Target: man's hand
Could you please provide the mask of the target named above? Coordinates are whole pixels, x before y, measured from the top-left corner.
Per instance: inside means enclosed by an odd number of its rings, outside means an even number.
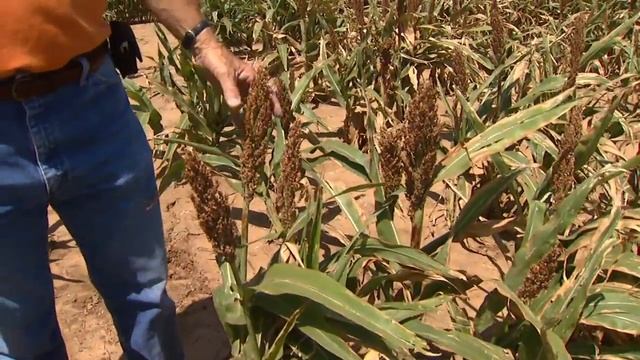
[[[236,109],[241,106],[243,97],[247,95],[250,86],[256,76],[255,68],[250,64],[236,57],[216,39],[215,33],[210,29],[206,29],[197,36],[194,51],[195,63],[209,74],[209,80],[218,82],[221,86],[225,100],[231,108]],[[187,30],[193,27],[203,18],[200,8],[200,0],[142,0],[162,24],[166,26],[177,39],[181,39]],[[271,86],[271,95],[275,115],[280,116],[282,112],[277,97],[275,87]]]
[[[242,103],[242,98],[246,96],[250,86],[256,76],[256,72],[252,65],[236,57],[232,53],[216,40],[215,36],[212,31],[209,29],[202,32],[196,40],[194,51],[194,58],[196,65],[202,68],[210,75],[209,80],[218,82],[222,88],[224,97],[228,105],[232,108],[238,108]]]

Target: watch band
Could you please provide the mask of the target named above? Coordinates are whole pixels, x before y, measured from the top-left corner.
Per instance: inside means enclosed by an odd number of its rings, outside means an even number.
[[[181,42],[182,47],[187,50],[192,50],[193,46],[195,45],[195,41],[198,35],[213,24],[209,20],[204,20],[199,22],[196,26],[186,32]]]

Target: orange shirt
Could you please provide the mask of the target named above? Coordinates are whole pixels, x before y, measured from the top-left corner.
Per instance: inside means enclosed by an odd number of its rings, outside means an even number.
[[[96,47],[109,36],[109,27],[103,17],[107,4],[107,0],[3,0],[0,6],[0,79],[10,76],[18,71],[39,72],[57,69],[63,66],[75,56],[91,50]]]

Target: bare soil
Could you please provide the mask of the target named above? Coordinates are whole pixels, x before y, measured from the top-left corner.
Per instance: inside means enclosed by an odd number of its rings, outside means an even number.
[[[179,329],[188,360],[223,359],[228,352],[226,337],[218,321],[211,299],[212,291],[221,281],[212,248],[199,227],[190,197],[191,191],[188,186],[179,184],[168,189],[161,197],[161,202],[169,261],[170,277],[168,289],[177,306]],[[110,317],[99,295],[90,283],[84,261],[75,243],[55,213],[50,211],[50,236],[52,240],[51,269],[54,276],[58,316],[71,359],[85,360],[108,359],[121,359],[122,352]],[[452,245],[450,266],[486,280],[485,284],[469,292],[470,308],[478,306],[486,291],[491,288],[491,279],[500,279],[500,268],[505,269],[507,263],[493,240]],[[256,202],[251,215],[250,272],[255,273],[268,262],[276,248],[259,240],[268,233],[270,225],[263,206]],[[444,207],[435,194],[426,213],[425,234],[427,238],[438,235],[449,226],[444,215]],[[326,236],[339,238],[354,231],[337,206],[329,205],[326,218]],[[325,163],[322,168],[326,179],[342,189],[362,183],[361,179],[334,163]],[[141,25],[134,28],[144,56],[154,56],[157,52],[157,42],[152,25]],[[342,124],[344,114],[343,109],[322,105],[316,112],[333,128],[338,129]],[[153,101],[163,115],[165,126],[176,123],[179,115],[172,102],[161,97],[155,97]],[[365,192],[354,197],[363,214],[371,214],[373,210],[371,194]],[[397,225],[402,239],[408,239],[410,230],[409,220],[401,215]],[[151,71],[153,63],[152,59],[145,59],[138,82],[145,83],[144,75]],[[233,216],[239,221],[241,200],[239,196],[231,196],[234,206]]]

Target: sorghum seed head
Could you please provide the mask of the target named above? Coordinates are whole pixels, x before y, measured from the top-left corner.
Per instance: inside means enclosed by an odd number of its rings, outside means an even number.
[[[301,163],[300,154],[300,148],[304,138],[302,123],[299,119],[292,124],[281,163],[281,174],[276,184],[276,209],[279,215],[281,221],[285,228],[289,228],[295,220],[297,215],[296,204],[296,194],[304,188],[301,183],[304,174]]]
[[[555,201],[557,205],[568,195],[574,183],[574,174],[576,170],[575,165],[575,159],[574,152],[582,136],[582,107],[575,107],[570,110],[567,121],[559,148],[560,152],[560,156],[553,170],[552,177],[552,183]]]
[[[386,16],[388,14],[390,6],[390,1],[388,0],[382,0],[381,3],[381,12],[383,16]]]
[[[289,129],[291,125],[295,120],[295,116],[291,110],[292,103],[284,84],[281,79],[277,79],[275,83],[277,93],[277,97],[283,113],[282,118],[282,125],[285,135],[289,135]]]
[[[364,26],[365,24],[364,4],[364,0],[352,0],[352,5],[356,22],[359,26]]]
[[[490,23],[492,30],[491,44],[492,50],[496,60],[496,64],[500,62],[504,54],[505,42],[506,36],[506,32],[500,8],[498,5],[497,0],[492,0],[491,12],[490,17]]]
[[[566,61],[566,66],[569,72],[569,76],[566,84],[565,85],[565,89],[569,89],[575,85],[578,72],[580,71],[580,62],[583,53],[585,42],[585,30],[587,19],[586,15],[583,14],[576,17],[573,22],[571,32],[568,37],[569,55]]]
[[[296,5],[296,9],[299,17],[305,18],[307,14],[308,6],[308,1],[306,0],[297,0],[295,1]]]
[[[564,248],[560,245],[556,245],[549,254],[531,268],[523,284],[518,292],[518,297],[527,302],[535,298],[543,291],[547,289],[556,272],[557,266],[557,262],[564,253]]]
[[[379,45],[380,61],[378,76],[380,88],[380,92],[385,95],[385,106],[391,107],[393,102],[390,94],[394,94],[394,81],[395,73],[392,60],[393,60],[393,53],[395,45],[395,40],[392,38],[388,38]]]
[[[244,183],[245,191],[244,198],[250,202],[253,198],[259,182],[259,175],[264,167],[268,143],[267,138],[271,127],[273,108],[270,98],[268,82],[268,75],[265,70],[259,70],[256,78],[252,84],[245,108],[244,131],[244,137],[242,143],[241,168],[241,176]]]
[[[402,154],[402,142],[401,133],[396,129],[390,129],[382,128],[379,136],[380,154],[380,159],[381,171],[385,185],[385,195],[388,196],[399,189],[402,182],[403,169]]]
[[[235,223],[230,216],[231,211],[227,199],[220,189],[219,184],[215,179],[215,175],[212,169],[205,164],[192,152],[187,152],[184,156],[186,164],[185,176],[193,191],[191,198],[195,208],[200,225],[211,244],[218,255],[227,261],[233,261],[235,254],[235,249],[239,242],[239,234]]]
[[[421,0],[407,0],[407,10],[406,8],[407,13],[413,15],[420,10],[421,2]]]
[[[453,52],[452,63],[452,68],[454,75],[453,79],[455,84],[463,95],[468,91],[469,81],[469,77],[466,66],[465,57],[461,50],[455,48]]]
[[[423,81],[416,95],[410,103],[405,115],[403,127],[403,145],[402,158],[404,163],[406,195],[410,203],[409,215],[413,216],[418,209],[423,206],[426,199],[426,193],[431,183],[433,171],[436,163],[439,138],[440,125],[437,110],[437,103],[438,93],[429,81]]]

